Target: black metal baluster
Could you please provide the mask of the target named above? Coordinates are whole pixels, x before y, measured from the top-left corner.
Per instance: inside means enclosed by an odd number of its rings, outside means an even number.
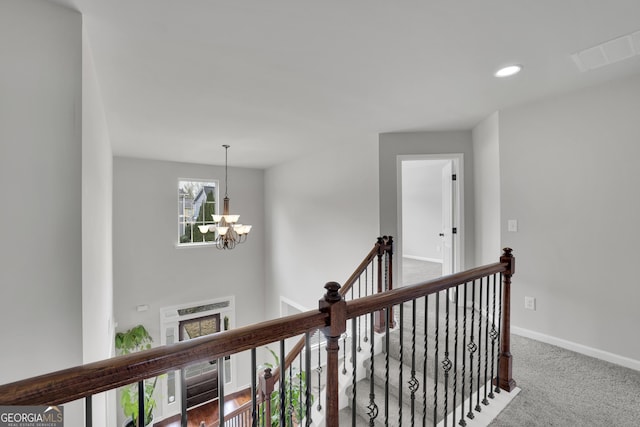
[[[445,318],[445,347],[444,358],[442,362],[442,366],[444,374],[444,405],[443,412],[444,426],[446,427],[447,425],[448,418],[447,414],[448,410],[448,400],[449,378],[449,372],[452,366],[451,361],[449,358],[449,336],[450,300],[450,291],[448,287],[445,292],[446,303]]]
[[[494,372],[495,359],[495,345],[497,337],[497,332],[495,326],[495,320],[496,298],[496,276],[494,273],[493,277],[492,290],[492,326],[490,334],[491,340],[491,380],[492,382],[494,377],[495,371]],[[493,392],[493,387],[489,384],[490,393],[489,394],[489,398],[493,399],[495,396]]]
[[[347,343],[347,335],[345,332],[343,339],[343,367],[342,374],[345,375],[347,374],[346,363],[347,363],[347,359],[346,355],[347,355],[346,351]]]
[[[385,350],[384,348],[385,356],[385,388],[384,405],[385,421],[385,425],[389,425],[389,354],[390,340],[388,316],[389,314],[389,308],[385,308],[384,313],[385,317],[387,320],[385,323]]]
[[[92,395],[85,397],[85,427],[92,427],[93,416],[92,415]]]
[[[478,324],[478,345],[477,376],[477,383],[476,402],[475,411],[479,412],[481,411],[480,400],[481,374],[481,365],[482,343],[482,310],[483,288],[483,278],[481,278],[479,286],[479,293]]]
[[[427,378],[428,356],[428,294],[424,298],[425,303],[424,312],[424,332],[423,363],[422,369],[423,373],[423,410],[422,423],[423,427],[426,426],[427,402]]]
[[[398,331],[400,334],[400,371],[398,377],[398,425],[402,426],[402,367],[404,363],[404,304],[400,304],[400,330]],[[387,335],[389,332],[389,327],[388,325],[392,322],[387,322]],[[389,352],[387,350],[387,355]]]
[[[368,407],[369,422],[369,426],[372,427],[375,425],[375,420],[378,415],[378,408],[375,402],[374,377],[374,328],[372,327],[370,329],[371,346],[370,344],[370,384],[369,403]],[[374,324],[374,313],[370,313],[370,322],[372,326]]]
[[[320,330],[317,331],[318,341],[318,364],[316,369],[318,376],[318,401],[317,410],[320,411],[322,410],[321,399],[321,376],[322,372],[321,361],[321,353],[320,349],[321,345],[321,334]]]
[[[487,277],[486,284],[486,292],[485,311],[484,309],[485,317],[485,336],[484,369],[484,398],[482,402],[485,406],[489,404],[487,397],[488,392],[491,388],[491,384],[487,382],[489,353],[488,355],[489,341],[489,281],[489,277]]]
[[[357,320],[357,352],[361,352],[361,321],[361,316],[359,316]],[[358,278],[358,296],[360,299],[361,295],[361,281],[362,273]],[[355,329],[354,331],[354,337],[355,335]],[[365,269],[365,273],[366,275],[366,271]]]
[[[472,411],[473,401],[472,397],[473,395],[473,355],[478,348],[474,342],[474,333],[475,309],[475,285],[476,281],[474,279],[472,282],[472,300],[471,313],[470,336],[470,341],[467,347],[469,354],[469,367],[470,371],[469,380],[469,411],[467,414],[467,418],[473,419],[474,415]]]
[[[311,414],[312,406],[311,396],[312,398],[311,377],[312,364],[311,359],[312,354],[311,343],[311,336],[310,332],[306,332],[305,335],[305,408],[306,426],[309,427],[312,422]]]
[[[498,324],[497,322],[498,327],[497,334],[498,332],[497,344],[497,348],[500,349],[501,341],[501,329],[502,307],[503,303],[502,296],[502,291],[503,285],[502,287],[503,280],[502,273],[500,273],[500,285],[498,286],[499,290],[499,305]],[[499,384],[500,384],[500,356],[498,350],[497,362],[496,375],[496,379],[494,391],[499,394],[501,391]]]
[[[224,357],[222,357],[217,359],[218,375],[218,405],[219,409],[218,413],[219,417],[219,425],[224,425],[224,407],[225,409],[224,401],[225,396],[224,385]]]
[[[144,380],[138,382],[138,427],[144,427],[145,423],[145,392],[144,394],[145,389]]]
[[[416,302],[415,298],[412,302],[412,336],[411,349],[411,377],[408,383],[411,394],[411,426],[415,425],[415,394],[419,387],[419,382],[416,377],[415,355],[416,353]]]
[[[439,340],[439,307],[440,293],[436,293],[435,296],[436,303],[435,318],[435,338],[434,336],[435,343],[434,366],[434,401],[433,418],[434,426],[438,425],[437,424],[437,409],[438,407],[437,403],[438,395],[438,362]]]
[[[299,363],[298,384],[298,393],[300,394],[303,390],[302,386],[303,376],[304,371],[303,368],[303,361],[302,354],[298,356]],[[296,418],[300,421],[304,415],[304,406],[300,395],[297,400],[299,406],[296,410]],[[293,389],[292,392],[293,395]]]
[[[363,340],[365,343],[368,342],[368,336],[366,332],[369,330],[368,327],[368,323],[370,319],[371,323],[371,330],[373,327],[373,317],[365,316],[365,332]],[[365,296],[368,296],[368,280],[369,272],[368,274],[369,269],[367,267],[365,270]],[[371,267],[372,287],[373,289],[373,280],[374,274],[373,267],[373,263],[371,263],[370,266]]]
[[[279,358],[280,366],[279,391],[280,398],[279,403],[280,403],[279,414],[280,425],[283,427],[286,426],[287,415],[286,396],[286,373],[285,360],[286,356],[285,349],[285,344],[284,340],[280,340],[280,354]],[[222,425],[223,421],[219,424]]]
[[[287,424],[292,425],[292,418],[294,410],[293,401],[292,402],[293,380],[293,361],[289,367],[289,382],[288,386],[289,388],[288,397],[289,395],[287,410]],[[286,394],[286,389],[285,392]]]
[[[257,427],[257,408],[256,404],[257,388],[257,374],[256,349],[252,348],[250,353],[251,355],[251,388],[252,404],[251,413],[252,427]]]
[[[465,414],[464,410],[465,406],[465,397],[466,365],[466,346],[467,324],[467,294],[468,282],[464,282],[463,305],[463,331],[462,352],[461,356],[462,360],[461,383],[461,406],[459,426],[466,427],[466,422],[464,418]]]
[[[356,387],[357,377],[356,379],[357,365],[356,342],[352,338],[352,393],[353,393],[351,406],[352,410],[352,427],[356,427],[356,393],[357,389]],[[356,321],[355,317],[352,321],[352,333],[355,334],[356,332]],[[357,326],[359,327],[360,320],[358,317]]]
[[[459,320],[458,297],[459,290],[459,286],[456,286],[455,291],[455,308],[454,349],[454,362],[453,367],[454,371],[453,388],[452,418],[452,426],[455,426],[456,422],[456,415],[455,413],[457,397],[457,384],[458,380],[457,376],[458,366],[458,342]]]

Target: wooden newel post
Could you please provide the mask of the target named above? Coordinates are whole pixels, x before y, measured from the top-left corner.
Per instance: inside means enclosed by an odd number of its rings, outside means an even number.
[[[264,409],[263,413],[265,425],[271,426],[271,395],[274,389],[274,381],[272,373],[271,368],[265,368],[263,372],[259,375],[259,388],[258,392],[260,396],[260,400],[264,403]]]
[[[500,262],[508,264],[507,270],[503,273],[503,300],[502,298],[503,309],[500,341],[501,345],[500,349],[499,387],[509,392],[513,390],[516,386],[516,382],[512,376],[512,356],[510,350],[510,299],[511,278],[515,271],[515,258],[513,257],[511,248],[504,248],[504,253],[500,258]]]
[[[393,240],[392,236],[382,236],[377,239],[378,248],[377,261],[377,292],[380,293],[393,289],[393,270],[392,266],[393,244]],[[395,324],[392,307],[389,311],[381,310],[375,313],[374,320],[374,330],[378,333],[383,333],[386,328],[386,322],[389,322],[390,328],[394,328]]]
[[[323,298],[319,302],[319,311],[329,313],[329,317],[326,325],[323,330],[327,343],[326,347],[327,355],[326,384],[326,395],[325,418],[327,426],[337,426],[339,421],[338,383],[339,361],[339,341],[340,337],[346,330],[346,303],[338,292],[340,285],[335,282],[329,282],[324,286],[327,291]]]

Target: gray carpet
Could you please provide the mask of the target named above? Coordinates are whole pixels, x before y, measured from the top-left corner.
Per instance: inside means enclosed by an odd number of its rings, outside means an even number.
[[[442,276],[442,264],[426,261],[422,261],[409,258],[403,258],[402,260],[403,286],[411,285]]]
[[[523,337],[512,335],[511,348],[514,359],[513,376],[521,391],[507,407],[489,426],[495,427],[512,426],[640,426],[640,372],[629,369]]]

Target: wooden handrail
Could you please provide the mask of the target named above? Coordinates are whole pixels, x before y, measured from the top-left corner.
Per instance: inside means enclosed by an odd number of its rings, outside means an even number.
[[[515,262],[510,249],[506,248],[499,262],[401,288],[394,289],[345,302],[338,283],[330,282],[325,285],[327,292],[319,302],[319,309],[243,327],[195,339],[63,370],[0,386],[0,405],[59,405],[179,369],[197,362],[223,358],[228,355],[259,347],[322,328],[327,341],[326,415],[327,425],[337,425],[338,413],[338,343],[347,326],[347,320],[386,309],[397,305],[499,273],[503,276],[502,299],[503,309],[500,347],[499,386],[510,391],[516,384],[512,377],[510,343],[508,338],[510,317],[510,288]],[[269,399],[261,382],[260,390],[266,398],[265,416],[269,417]]]
[[[207,336],[100,361],[39,376],[7,384],[0,386],[0,405],[58,405],[166,373],[202,361],[212,360],[298,335],[326,324],[329,315],[316,310],[233,329]]]
[[[377,256],[381,256],[386,251],[392,254],[393,246],[393,241],[391,237],[387,236],[379,237],[376,243],[372,249],[352,274],[343,284],[339,292],[343,297],[352,287],[356,281],[369,265]]]
[[[499,273],[507,271],[509,264],[505,263],[495,263],[431,280],[400,288],[381,293],[371,295],[347,302],[347,318],[350,319],[362,315],[378,311],[391,306],[396,305],[445,290],[492,274]]]

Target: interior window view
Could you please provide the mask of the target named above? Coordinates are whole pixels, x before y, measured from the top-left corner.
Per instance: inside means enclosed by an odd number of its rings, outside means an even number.
[[[640,180],[640,0],[316,1],[0,0],[0,174],[4,249],[0,251],[0,318],[6,326],[0,333],[0,426],[95,427],[295,427],[432,426],[437,427],[606,426],[637,427],[640,419],[640,295],[636,267],[640,206],[636,188]]]

